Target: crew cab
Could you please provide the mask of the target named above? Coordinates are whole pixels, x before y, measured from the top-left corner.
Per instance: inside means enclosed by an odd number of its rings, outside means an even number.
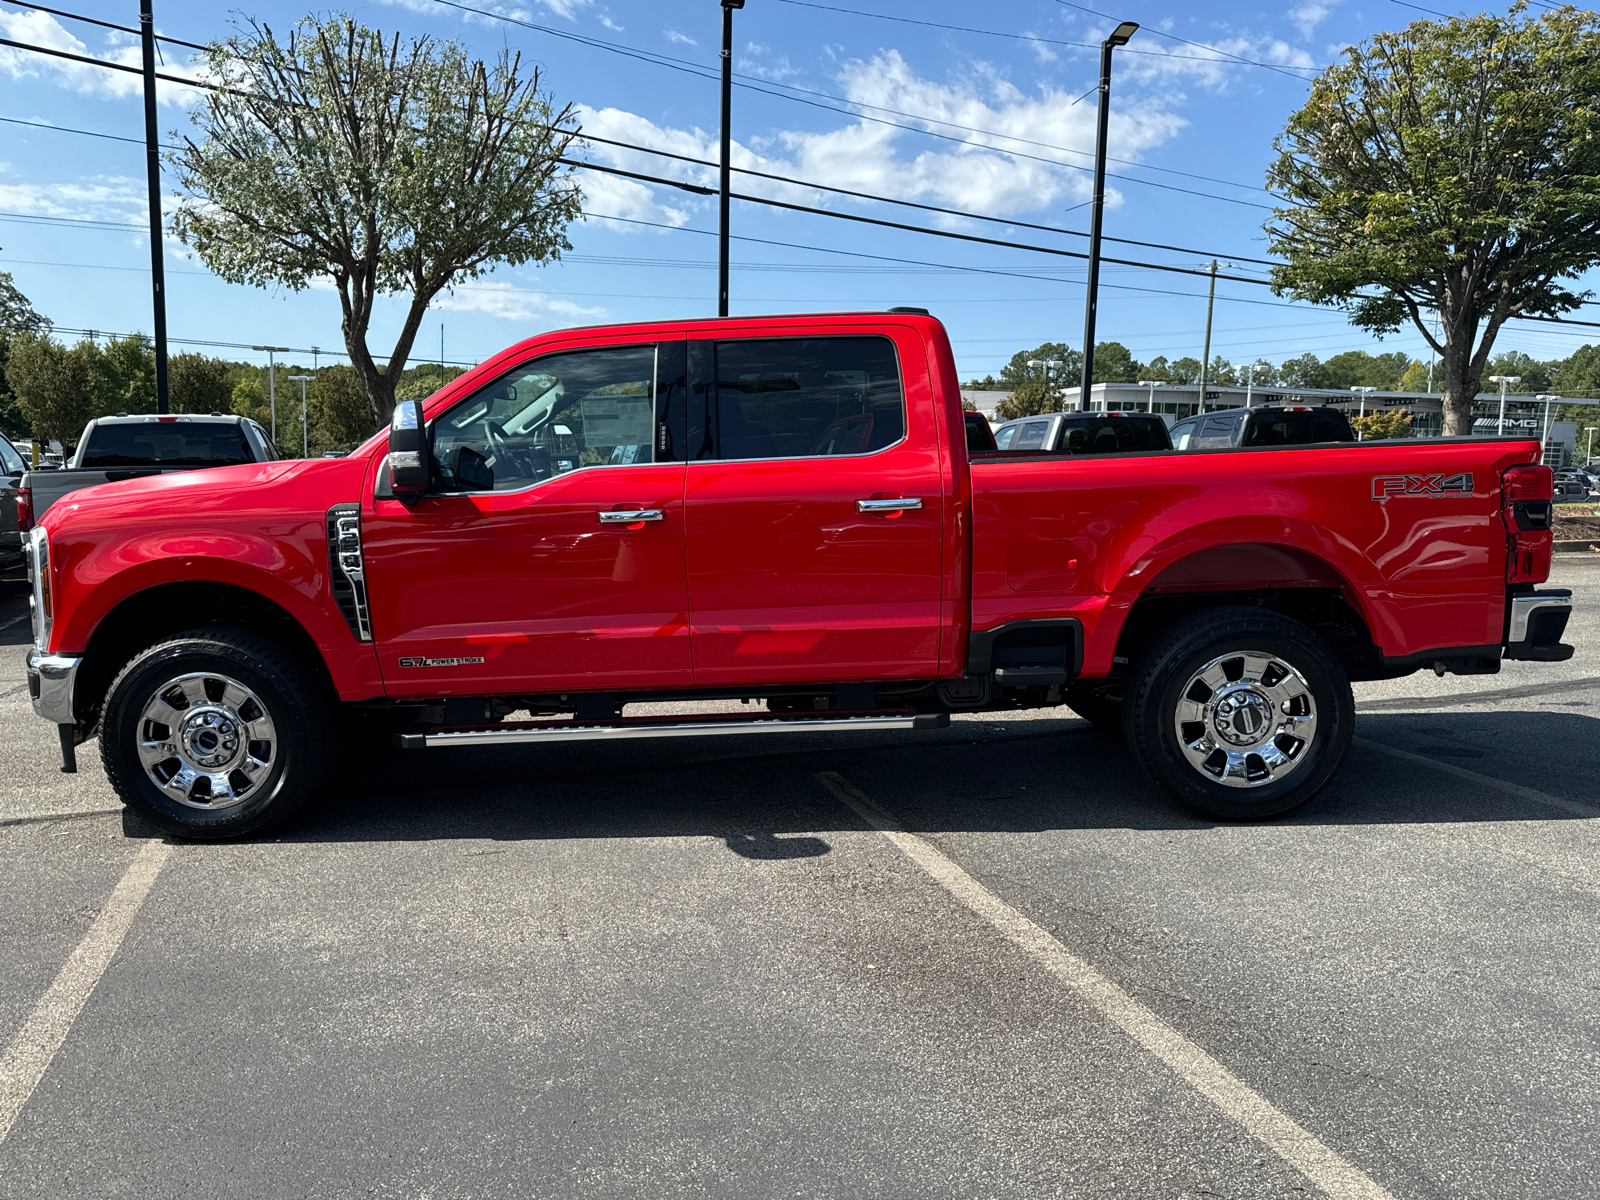
[[[407,752],[594,739],[932,729],[959,712],[1062,705],[1121,733],[1146,773],[1179,800],[1221,819],[1269,818],[1307,800],[1337,772],[1353,734],[1352,682],[1415,672],[1494,673],[1503,659],[1562,660],[1571,593],[1549,589],[1551,478],[1536,441],[1450,439],[1211,450],[971,451],[951,347],[941,323],[926,315],[891,311],[623,325],[548,333],[517,344],[424,400],[398,403],[389,429],[343,459],[268,462],[136,479],[66,496],[28,538],[35,610],[27,671],[36,712],[59,727],[65,769],[75,769],[75,747],[95,733],[110,781],[125,803],[168,832],[202,839],[240,835],[288,817],[315,793],[348,715],[383,722]],[[728,714],[630,715],[628,705],[758,701]]]
[[[63,468],[29,472],[22,480],[23,496],[21,522],[24,531],[63,496],[81,489],[165,472],[194,470],[266,461],[276,457],[266,432],[254,421],[231,414],[136,415],[122,413],[89,421],[74,453]]]

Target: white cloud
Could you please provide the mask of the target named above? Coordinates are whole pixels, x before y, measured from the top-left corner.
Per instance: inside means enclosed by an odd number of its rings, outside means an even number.
[[[1126,52],[1119,64],[1119,77],[1126,76],[1130,82],[1143,85],[1187,79],[1214,90],[1224,89],[1240,70],[1248,68],[1238,58],[1284,67],[1316,69],[1317,64],[1309,53],[1272,36],[1248,34],[1214,40],[1207,45],[1150,43],[1133,52]]]
[[[1031,49],[1040,63],[1047,63],[1057,61],[1058,55],[1047,43],[1030,32],[1022,35],[1029,49]]]
[[[640,232],[642,227],[623,223],[627,221],[642,221],[677,228],[687,223],[690,213],[659,200],[654,189],[642,183],[596,171],[579,171],[579,178],[584,194],[584,210],[594,220],[614,231]],[[663,174],[657,170],[650,170],[651,174]],[[613,217],[623,219],[618,221],[604,219]]]
[[[1319,0],[1303,0],[1285,13],[1289,20],[1297,26],[1303,38],[1310,38],[1314,30],[1330,13],[1336,0],[1324,3]]]
[[[663,35],[667,40],[676,44],[692,46],[699,46],[698,40],[675,28],[667,28],[662,31]]]
[[[137,75],[10,47],[0,47],[0,71],[14,78],[53,77],[58,83],[82,94],[119,98],[142,94],[143,82]],[[0,10],[0,34],[11,40],[136,67],[141,66],[141,49],[119,36],[97,52],[69,32],[51,16],[37,10],[14,12]],[[158,80],[157,93],[159,103],[186,106],[199,94],[195,89]],[[169,57],[162,73],[197,78],[201,76],[201,66],[193,62],[181,62]]]
[[[552,316],[563,318],[592,318],[606,313],[604,308],[586,307],[560,297],[498,281],[481,281],[462,284],[436,298],[431,307],[437,310],[484,314],[501,319],[523,321]]]
[[[892,124],[862,118],[825,132],[782,131],[762,141],[760,149],[734,141],[733,165],[795,178],[825,180],[842,188],[1005,216],[1052,211],[1087,200],[1091,194],[1090,166],[1095,133],[1095,110],[1091,104],[1074,104],[1075,94],[1047,88],[1031,96],[989,71],[962,83],[942,84],[920,78],[896,51],[845,64],[837,80],[845,96]],[[703,131],[665,128],[637,115],[615,109],[583,109],[580,114],[586,133],[715,162],[716,136]],[[1187,123],[1158,100],[1135,100],[1113,107],[1112,132],[1120,157],[1133,158],[1176,135]],[[714,188],[717,170],[593,142],[588,152],[594,159],[628,169]],[[808,188],[736,174],[735,190],[816,206],[860,208],[860,202]],[[919,127],[955,140],[929,143],[900,126]],[[584,188],[592,193],[597,174],[584,172]],[[673,200],[691,208],[705,202],[675,195]],[[896,116],[882,110],[923,114],[926,119]],[[1117,204],[1121,197],[1112,191],[1107,202]],[[638,184],[639,200],[651,190]]]
[[[142,230],[135,222],[146,213],[146,183],[127,176],[92,177],[76,183],[42,184],[0,183],[0,209],[31,215],[87,220],[129,222],[131,232],[138,233]]]
[[[764,44],[751,42],[745,44],[737,61],[736,69],[743,73],[776,82],[801,75],[801,71],[793,66],[787,56],[777,54]]]

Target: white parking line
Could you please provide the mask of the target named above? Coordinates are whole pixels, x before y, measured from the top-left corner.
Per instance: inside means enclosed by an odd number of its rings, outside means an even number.
[[[1405,760],[1425,765],[1432,770],[1455,776],[1518,798],[1553,807],[1581,816],[1600,817],[1600,808],[1561,798],[1521,785],[1498,779],[1364,737],[1358,736],[1352,739],[1359,746]]]
[[[815,775],[823,787],[884,835],[955,898],[1040,963],[1153,1055],[1159,1058],[1223,1112],[1335,1200],[1394,1200],[1394,1196],[1234,1075],[1227,1068],[1033,922],[990,892],[929,842],[904,830],[892,817],[834,771]]]
[[[132,861],[96,919],[0,1059],[0,1144],[4,1141],[120,945],[172,850],[170,843],[149,840]]]

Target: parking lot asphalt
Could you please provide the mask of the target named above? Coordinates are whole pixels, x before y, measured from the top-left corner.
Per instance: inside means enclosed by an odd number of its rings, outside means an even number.
[[[1600,558],[1560,557],[1552,583],[1575,589],[1574,661],[1508,665],[1500,675],[1358,684],[1358,742],[1334,785],[1290,817],[1265,825],[1217,825],[1179,809],[1145,782],[1119,742],[1056,710],[961,719],[934,733],[622,743],[352,756],[321,809],[277,837],[233,845],[164,845],[120,814],[69,816],[115,806],[90,745],[77,777],[58,774],[53,731],[30,715],[20,664],[25,626],[0,627],[13,666],[0,669],[1,818],[63,814],[0,825],[0,1044],[41,1072],[0,1146],[0,1197],[112,1196],[463,1197],[518,1196],[1535,1197],[1591,1195],[1600,1171],[1596,997],[1600,992],[1600,721]],[[67,1004],[83,946],[102,947],[113,910],[128,918],[103,972]],[[165,854],[141,904],[128,909],[127,872]],[[912,837],[876,828],[841,792],[865,797]],[[1343,1165],[1307,1175],[1307,1144]],[[36,1033],[60,1025],[60,1048],[43,1055]]]

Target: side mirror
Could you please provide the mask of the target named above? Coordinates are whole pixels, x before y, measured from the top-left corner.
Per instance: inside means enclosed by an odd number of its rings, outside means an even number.
[[[405,501],[414,501],[426,491],[431,477],[431,464],[421,400],[406,400],[396,404],[390,429],[388,461],[392,490],[396,498]]]

